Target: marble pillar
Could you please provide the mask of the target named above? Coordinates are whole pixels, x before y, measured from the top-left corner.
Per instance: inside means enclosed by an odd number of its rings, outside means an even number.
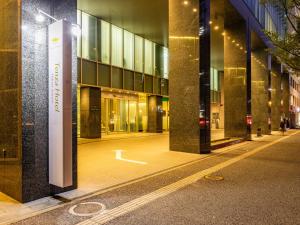
[[[48,157],[49,153],[48,142],[48,39],[48,32],[47,25],[54,21],[47,19],[42,23],[36,22],[35,18],[38,12],[38,9],[42,10],[58,19],[66,19],[72,23],[76,23],[77,17],[77,0],[67,0],[63,1],[57,0],[22,0],[22,38],[21,42],[22,46],[22,158],[22,192],[20,201],[26,202],[54,194],[77,188],[77,92],[77,69],[76,38],[73,39],[72,66],[72,132],[73,138],[72,142],[73,156],[73,186],[66,188],[59,188],[49,184],[48,175]]]
[[[282,114],[282,105],[281,107],[282,98],[281,81],[282,83],[281,65],[274,61],[272,62],[271,81],[271,103],[270,101],[271,107],[271,113],[272,131],[276,131],[280,130],[280,122],[283,115]]]
[[[226,38],[224,38],[224,115],[224,121],[225,137],[234,137],[243,138],[247,136],[247,127],[245,121],[247,113],[247,45],[246,41],[247,27],[246,22],[230,4],[230,3],[226,1],[225,10],[225,16],[224,29],[226,34]]]
[[[200,153],[200,142],[199,113],[200,96],[199,89],[199,5],[199,1],[194,0],[185,5],[183,0],[169,0],[169,48],[170,60],[169,85],[170,107],[170,149],[174,151],[180,151],[194,153]],[[196,12],[192,11],[194,7],[198,10]]]
[[[101,90],[100,88],[90,87],[82,87],[80,93],[80,137],[83,138],[101,138]]]
[[[268,69],[268,53],[262,48],[252,50],[252,58],[251,62],[252,76],[252,112],[253,120],[252,129],[252,133],[256,133],[258,128],[261,128],[263,134],[269,134],[269,122],[268,124],[269,116],[269,104],[268,106],[269,99],[268,94],[269,96]]]
[[[163,116],[162,101],[162,97],[160,96],[149,96],[148,99],[148,129],[147,131],[151,133],[162,133],[163,131],[163,126],[162,120]]]

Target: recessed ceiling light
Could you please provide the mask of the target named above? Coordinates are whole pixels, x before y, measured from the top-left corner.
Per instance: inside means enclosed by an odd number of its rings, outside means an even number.
[[[45,21],[45,17],[40,13],[38,14],[37,14],[35,18],[37,22],[41,23]]]

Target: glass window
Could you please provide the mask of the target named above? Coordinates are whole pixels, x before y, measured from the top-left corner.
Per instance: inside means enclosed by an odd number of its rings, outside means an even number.
[[[141,38],[143,37],[135,36],[135,71],[143,73],[143,40],[145,39]]]
[[[99,55],[101,58],[101,62],[103,63],[110,64],[110,24],[106,22],[101,20],[100,22],[101,26],[100,30],[100,34],[98,33],[99,36],[101,40],[98,41],[99,45],[99,49],[100,51]]]
[[[123,67],[123,33],[122,29],[113,25],[112,26],[112,61],[112,65],[119,67]]]
[[[169,57],[168,48],[164,47],[163,47],[163,76],[164,78],[168,78],[169,70]]]
[[[144,71],[147,75],[148,74],[152,75],[153,73],[153,43],[151,41],[147,40],[145,40],[145,49],[144,60],[145,58],[144,67]]]
[[[124,31],[124,68],[128,69],[133,70],[134,66],[133,64],[134,62],[134,35],[131,33],[127,31]]]
[[[82,56],[83,58],[96,61],[96,33],[97,21],[96,17],[93,17],[85,13],[82,13]]]
[[[214,69],[214,83],[213,84],[215,92],[216,90],[217,92],[219,88],[218,87],[218,82],[219,84],[218,79],[218,70]]]
[[[80,57],[81,57],[81,35],[78,35],[77,38],[77,56]],[[80,27],[82,26],[81,15],[81,11],[79,10],[77,10],[77,23]]]

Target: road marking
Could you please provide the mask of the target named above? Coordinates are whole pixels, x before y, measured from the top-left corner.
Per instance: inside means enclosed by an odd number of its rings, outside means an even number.
[[[147,163],[148,162],[137,161],[135,160],[125,159],[122,157],[123,151],[124,150],[115,150],[116,154],[116,160],[125,161],[131,163],[139,164],[142,165],[146,165]]]
[[[274,145],[283,140],[289,138],[294,135],[300,133],[298,132],[281,138],[275,141],[257,148],[219,164],[190,176],[171,184],[145,195],[112,209],[105,211],[103,214],[92,217],[92,218],[77,224],[77,225],[98,224],[104,224],[126,214],[127,214],[160,198],[164,197],[181,189],[187,186],[196,182],[206,176],[216,172],[238,162],[255,154],[273,145]]]
[[[93,216],[103,213],[105,211],[106,207],[104,204],[97,202],[83,202],[85,203],[80,203],[75,205],[70,208],[68,212],[73,215],[83,217]],[[75,210],[79,205],[93,205],[100,206],[101,208],[95,212],[89,213],[76,213]]]

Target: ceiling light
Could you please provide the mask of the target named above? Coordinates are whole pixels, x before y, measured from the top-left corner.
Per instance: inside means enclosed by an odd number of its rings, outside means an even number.
[[[37,14],[35,18],[37,22],[42,23],[45,21],[45,17],[40,13],[38,14]]]
[[[184,5],[188,5],[190,3],[188,1],[184,1],[183,3]]]
[[[215,26],[214,29],[217,30],[219,29],[219,26]]]
[[[197,12],[198,11],[197,8],[193,8],[193,12]]]

